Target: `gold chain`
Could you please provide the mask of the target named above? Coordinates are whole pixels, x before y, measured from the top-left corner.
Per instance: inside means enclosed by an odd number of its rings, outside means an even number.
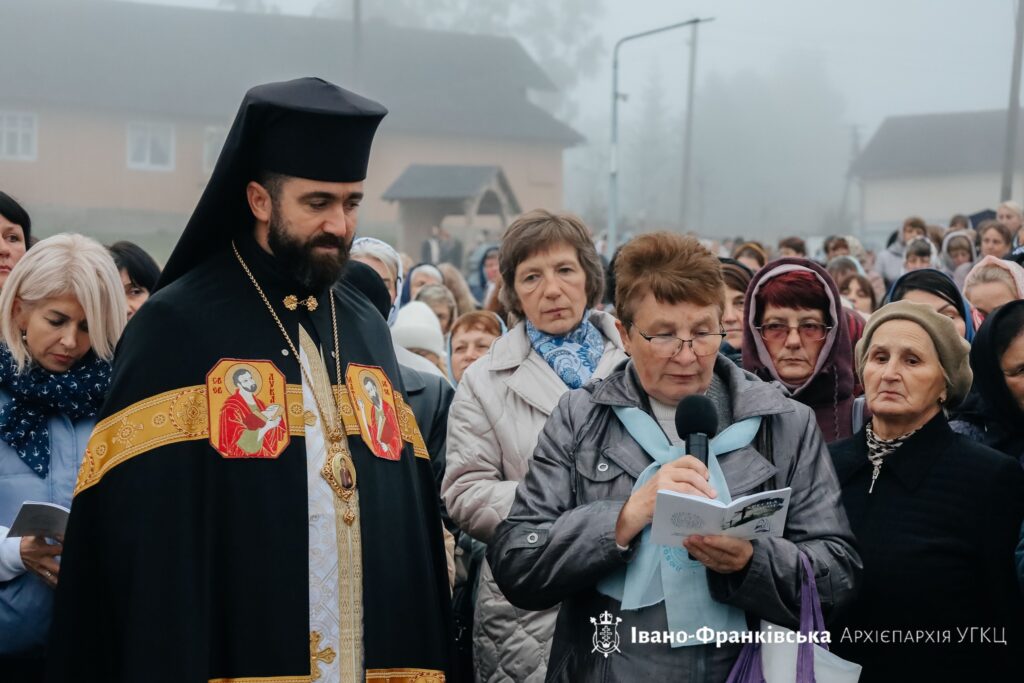
[[[328,456],[320,472],[334,491],[343,499],[346,509],[342,517],[347,525],[352,525],[357,517],[352,508],[352,497],[355,490],[356,474],[353,460],[342,445],[342,439],[344,434],[343,419],[339,406],[339,397],[329,389],[338,421],[327,419],[328,413],[321,404],[310,375],[303,364],[299,353],[270,302],[232,241],[232,248],[238,261],[272,316],[286,342],[291,350],[310,389],[325,429],[325,435],[329,441]],[[333,292],[329,292],[333,335],[336,376],[338,383],[342,383],[339,339],[336,315],[336,307]],[[344,481],[346,475],[350,480],[350,485],[346,485]]]
[[[240,254],[233,240],[232,245],[235,256],[266,306],[295,357],[302,373],[310,387],[314,386],[310,376],[302,363],[300,354],[297,349],[265,294]],[[342,382],[340,363],[339,342],[336,318],[336,308],[333,293],[330,297],[333,331],[334,351],[337,382]],[[315,392],[311,391],[322,420],[329,425],[332,431],[338,428],[336,423],[333,419],[328,421],[324,410]],[[341,420],[341,414],[336,405],[338,419]]]

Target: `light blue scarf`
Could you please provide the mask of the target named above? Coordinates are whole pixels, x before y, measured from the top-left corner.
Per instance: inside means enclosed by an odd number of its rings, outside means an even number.
[[[584,311],[582,323],[566,335],[556,336],[540,331],[530,321],[526,322],[526,331],[532,347],[570,389],[578,389],[588,381],[596,370],[604,351],[604,338],[600,331],[589,321],[590,311]]]
[[[698,561],[690,559],[685,548],[659,545],[651,541],[652,526],[648,525],[643,531],[635,556],[628,564],[598,582],[597,591],[619,601],[623,610],[636,610],[664,602],[670,631],[684,631],[691,637],[684,642],[673,640],[672,647],[705,644],[693,638],[699,628],[708,627],[716,631],[747,631],[744,611],[714,600],[710,594],[705,567]],[[615,413],[632,437],[655,461],[640,474],[633,488],[634,493],[653,476],[660,467],[685,455],[684,447],[672,446],[654,419],[639,408],[614,406]],[[730,426],[710,441],[708,458],[709,482],[723,504],[731,502],[728,486],[716,456],[742,448],[753,441],[761,424],[761,417],[752,417]]]

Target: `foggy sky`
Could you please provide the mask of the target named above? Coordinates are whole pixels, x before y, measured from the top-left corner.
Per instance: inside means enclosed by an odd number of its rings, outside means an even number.
[[[762,204],[757,215],[776,215],[774,226],[765,226],[768,234],[791,227],[798,231],[821,232],[823,212],[834,210],[842,193],[849,156],[850,127],[856,125],[862,148],[886,116],[1006,108],[1008,97],[1015,3],[1011,0],[730,0],[607,0],[599,27],[606,48],[593,76],[580,81],[569,94],[577,102],[570,124],[587,137],[587,143],[565,153],[565,205],[595,223],[601,218],[607,174],[612,46],[621,36],[697,17],[715,17],[715,21],[701,26],[697,73],[698,93],[708,83],[738,84],[751,80],[782,85],[801,61],[814,64],[841,105],[828,159],[822,159],[822,172],[830,176],[808,192],[820,195],[796,212],[781,214],[762,197],[753,198]],[[625,160],[626,151],[645,140],[643,104],[654,83],[659,83],[669,125],[681,126],[687,74],[689,28],[629,43],[621,53],[620,88],[630,98],[621,104],[620,153],[623,187],[645,183],[658,165],[633,151],[632,167]],[[317,0],[269,0],[285,13],[309,15]],[[622,214],[647,215],[651,207],[637,204],[636,191],[622,198]],[[747,185],[736,190],[740,202],[760,177],[769,177],[775,169],[763,168],[746,175]],[[719,170],[718,201],[707,210],[720,216],[730,199]],[[813,166],[816,148],[802,142],[790,154]],[[216,7],[218,0],[161,0],[160,4]],[[713,123],[696,117],[695,137],[714,137]],[[666,144],[681,159],[681,142],[670,139]],[[678,187],[678,181],[667,179],[662,195]],[[800,101],[792,101],[794,118],[803,114]],[[725,137],[720,154],[735,154]],[[512,2],[554,2],[558,0],[508,0]],[[365,9],[372,7],[373,0],[363,0]],[[662,213],[671,214],[671,200]]]
[[[1013,40],[1014,1],[1006,0],[745,0],[607,0],[602,26],[607,52],[597,75],[581,85],[577,94],[586,109],[608,110],[612,45],[621,36],[698,16],[715,17],[716,21],[701,28],[697,80],[702,81],[712,70],[728,74],[750,69],[764,71],[786,52],[805,52],[809,58],[823,61],[847,104],[849,122],[863,127],[865,141],[887,115],[999,108],[1006,107]],[[639,91],[654,61],[659,61],[665,75],[678,72],[680,102],[685,85],[688,32],[675,32],[632,43],[622,50],[622,89]],[[286,13],[308,15],[317,0],[271,0]],[[215,7],[218,0],[160,0],[157,4]]]

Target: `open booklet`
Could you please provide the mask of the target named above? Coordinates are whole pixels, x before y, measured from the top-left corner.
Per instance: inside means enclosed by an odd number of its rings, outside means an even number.
[[[57,504],[43,502],[25,501],[20,509],[7,535],[9,537],[38,536],[53,538],[64,534],[68,521],[70,510]]]
[[[652,528],[652,540],[657,544],[678,546],[690,535],[726,535],[750,540],[762,536],[782,536],[791,495],[791,487],[739,497],[727,505],[718,500],[658,489]]]

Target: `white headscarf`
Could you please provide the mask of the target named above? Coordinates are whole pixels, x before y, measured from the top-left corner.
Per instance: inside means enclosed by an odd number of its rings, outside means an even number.
[[[384,241],[369,237],[361,237],[354,240],[350,252],[352,256],[366,256],[378,259],[395,274],[395,295],[387,319],[388,325],[393,326],[397,318],[399,298],[403,288],[404,276],[401,259],[397,251]]]

